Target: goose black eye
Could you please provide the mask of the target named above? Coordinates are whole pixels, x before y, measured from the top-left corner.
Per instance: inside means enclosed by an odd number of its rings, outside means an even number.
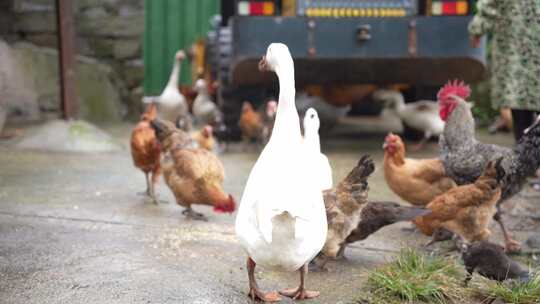
[[[310,117],[310,118],[314,119],[312,118],[315,118],[315,114],[311,114]]]

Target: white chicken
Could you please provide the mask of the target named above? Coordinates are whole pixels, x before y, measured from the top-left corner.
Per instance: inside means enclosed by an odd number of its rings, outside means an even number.
[[[248,254],[247,265],[250,289],[249,294],[252,298],[270,302],[280,301],[280,297],[276,292],[264,293],[258,287],[255,276],[256,264],[274,270],[289,271],[300,271],[300,286],[294,289],[281,291],[281,295],[297,299],[315,298],[320,294],[315,291],[309,291],[304,288],[304,281],[307,271],[307,264],[323,248],[328,230],[320,178],[311,171],[315,165],[311,158],[305,156],[300,128],[299,118],[295,103],[294,62],[286,45],[275,42],[268,47],[266,55],[259,64],[260,69],[270,69],[278,75],[280,92],[276,118],[272,134],[268,143],[261,153],[250,174],[246,184],[236,219],[235,229],[238,240]]]
[[[221,113],[217,105],[212,100],[208,91],[207,82],[203,79],[199,79],[195,82],[194,89],[197,93],[197,94],[192,106],[192,111],[198,124],[205,125],[215,125],[220,119]]]
[[[439,136],[443,132],[445,123],[441,119],[439,115],[439,105],[435,102],[424,100],[414,102],[405,104],[403,95],[398,91],[384,89],[376,91],[373,95],[373,99],[376,101],[382,102],[392,111],[408,126],[424,133],[424,137],[416,146],[412,147],[412,150],[418,150],[433,136]]]
[[[312,153],[314,160],[317,164],[317,173],[321,178],[322,190],[332,189],[333,187],[332,170],[328,158],[321,152],[319,132],[320,123],[317,111],[310,107],[306,112],[303,120],[304,130],[304,145],[307,152],[305,153]]]
[[[180,49],[175,55],[174,64],[167,84],[160,96],[148,96],[142,99],[144,103],[155,102],[158,106],[158,113],[160,118],[176,123],[179,118],[188,119],[189,115],[188,105],[186,99],[179,90],[178,85],[178,81],[182,62],[185,58],[185,53]]]

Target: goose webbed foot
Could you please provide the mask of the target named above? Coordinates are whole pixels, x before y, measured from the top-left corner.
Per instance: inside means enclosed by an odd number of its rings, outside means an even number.
[[[209,220],[201,213],[196,212],[190,207],[188,208],[187,208],[181,213],[186,216],[186,218],[194,220],[207,221]]]
[[[265,302],[277,302],[281,301],[281,298],[279,293],[275,291],[266,293],[261,292],[258,288],[251,287],[249,292],[249,296],[253,301],[257,300]]]
[[[266,302],[277,302],[281,300],[279,293],[274,291],[272,292],[265,293],[260,290],[256,281],[255,274],[254,269],[255,271],[256,264],[249,256],[247,260],[247,265],[249,284],[250,289],[248,295],[253,300],[258,300]]]
[[[279,292],[281,295],[297,300],[310,299],[318,297],[321,293],[317,291],[314,291],[306,290],[304,286],[305,276],[308,270],[308,268],[307,264],[306,264],[299,269],[300,277],[300,284],[298,288],[290,289],[283,290]]]
[[[320,292],[307,290],[304,288],[298,288],[294,289],[288,289],[280,291],[279,293],[284,296],[297,300],[312,299],[318,297],[320,294]]]

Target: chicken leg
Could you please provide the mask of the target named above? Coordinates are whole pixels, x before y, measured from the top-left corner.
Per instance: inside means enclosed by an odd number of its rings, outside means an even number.
[[[432,233],[432,238],[429,242],[424,245],[424,249],[438,242],[441,242],[451,240],[455,234],[450,231],[444,228],[438,228]]]
[[[505,242],[505,248],[506,252],[511,253],[515,253],[520,252],[521,248],[521,247],[520,243],[512,238],[510,234],[507,230],[503,222],[500,209],[499,211],[498,209],[497,211],[493,218],[499,224],[504,236]]]
[[[345,254],[345,250],[347,246],[347,244],[346,243],[342,243],[339,250],[336,255],[336,258],[339,259],[346,259]]]
[[[425,132],[424,135],[424,137],[416,144],[410,147],[410,150],[414,152],[420,151],[430,139],[432,136],[431,132]]]
[[[159,203],[163,203],[167,204],[169,202],[161,200],[158,200],[155,194],[155,187],[156,177],[158,176],[155,172],[152,174],[152,178],[150,180],[150,173],[146,172],[145,173],[146,182],[147,184],[147,188],[145,192],[141,192],[136,194],[141,195],[149,197],[154,204],[158,205]]]
[[[308,266],[309,270],[309,271],[316,272],[320,272],[327,271],[329,270],[325,267],[329,259],[329,258],[325,256],[321,251],[312,261],[310,261]]]
[[[150,196],[150,190],[151,184],[150,179],[149,172],[144,172],[147,186],[146,190],[143,192],[138,192],[137,195],[144,196]]]
[[[467,287],[469,283],[472,279],[475,268],[476,267],[466,267],[467,273],[465,280],[463,282],[464,286]]]
[[[298,288],[294,289],[289,289],[281,291],[279,293],[284,296],[292,298],[296,300],[310,299],[318,297],[321,294],[317,291],[312,291],[306,290],[304,286],[305,276],[307,274],[308,270],[308,265],[306,264],[299,269],[300,277],[300,284]]]
[[[249,297],[253,300],[260,300],[266,302],[277,302],[281,300],[281,298],[277,292],[273,292],[265,293],[261,292],[256,281],[254,270],[255,270],[256,264],[249,256],[247,262],[247,266],[249,282],[250,291],[249,292]]]
[[[147,184],[147,194],[154,204],[158,205],[159,203],[155,195],[154,186],[154,180],[156,175],[154,173],[151,180],[149,177],[149,174],[146,174]]]
[[[160,203],[164,204],[168,204],[169,202],[164,200],[160,200],[158,199],[156,194],[155,193],[155,186],[158,181],[160,174],[160,169],[158,168],[152,172],[152,177],[149,185],[150,189],[150,196],[152,200],[156,205]]]
[[[205,221],[209,220],[201,213],[196,212],[190,207],[192,206],[188,206],[182,213],[184,215],[189,219],[204,221]]]

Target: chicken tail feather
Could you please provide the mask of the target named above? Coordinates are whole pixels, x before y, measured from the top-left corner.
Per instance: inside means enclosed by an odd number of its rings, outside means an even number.
[[[374,162],[369,155],[365,155],[360,158],[357,164],[345,179],[345,181],[351,184],[355,184],[360,182],[370,176],[374,172],[375,168]]]

